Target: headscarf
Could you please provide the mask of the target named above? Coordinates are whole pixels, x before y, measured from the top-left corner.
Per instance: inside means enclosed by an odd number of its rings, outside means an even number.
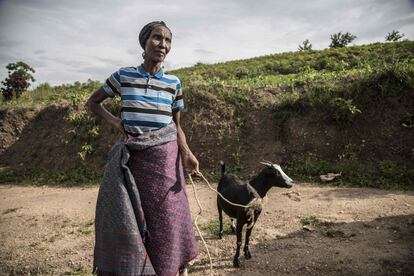
[[[139,34],[139,42],[142,48],[145,50],[145,46],[146,42],[150,36],[151,33],[153,29],[154,29],[161,26],[166,27],[171,33],[171,31],[163,21],[154,21],[145,25],[141,30]]]

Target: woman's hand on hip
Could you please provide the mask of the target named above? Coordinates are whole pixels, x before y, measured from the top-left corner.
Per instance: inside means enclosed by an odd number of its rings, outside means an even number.
[[[116,117],[114,117],[114,120],[112,124],[113,127],[122,133],[125,134],[125,131],[123,126],[122,121],[120,118]]]

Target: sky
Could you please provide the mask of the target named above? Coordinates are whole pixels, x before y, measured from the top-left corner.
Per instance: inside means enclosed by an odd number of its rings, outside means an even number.
[[[172,48],[164,64],[167,70],[190,66],[198,62],[213,63],[297,50],[299,44],[305,39],[309,39],[315,50],[329,47],[331,33],[350,32],[358,37],[353,44],[359,45],[382,41],[387,34],[393,30],[398,30],[410,40],[414,40],[414,0],[309,0],[305,1],[281,0],[162,0],[152,1],[130,0],[98,0],[94,1],[74,0],[0,0],[0,80],[7,76],[6,64],[13,62],[22,61],[35,68],[36,85],[46,82],[54,85],[90,79],[103,81],[113,72],[124,66],[138,66],[142,61],[141,55],[143,51],[139,46],[138,35],[141,28],[150,21],[164,20],[173,33]]]

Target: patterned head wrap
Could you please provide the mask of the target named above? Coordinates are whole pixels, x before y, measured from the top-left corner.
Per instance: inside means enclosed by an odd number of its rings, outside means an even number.
[[[161,26],[166,27],[171,33],[171,31],[163,21],[154,21],[145,25],[142,29],[139,34],[139,42],[142,48],[145,50],[145,46],[146,42],[150,36],[151,33],[153,29],[154,29]]]

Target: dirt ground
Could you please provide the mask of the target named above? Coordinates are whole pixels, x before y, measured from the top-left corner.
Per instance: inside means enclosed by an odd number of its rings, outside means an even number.
[[[272,189],[265,200],[264,210],[253,230],[251,245],[252,260],[245,260],[241,254],[241,268],[233,269],[232,262],[236,243],[234,234],[226,234],[221,241],[211,230],[217,225],[217,211],[215,203],[215,194],[202,183],[196,183],[198,195],[205,210],[199,220],[212,255],[214,275],[414,275],[414,192],[406,192],[359,188],[344,188],[320,186],[301,183],[289,190],[277,188]],[[63,188],[0,186],[0,275],[91,275],[94,237],[94,214],[98,188]],[[208,275],[209,264],[205,249],[199,242],[200,254],[191,267],[190,274],[195,275]],[[194,216],[198,211],[191,186],[186,186]]]

